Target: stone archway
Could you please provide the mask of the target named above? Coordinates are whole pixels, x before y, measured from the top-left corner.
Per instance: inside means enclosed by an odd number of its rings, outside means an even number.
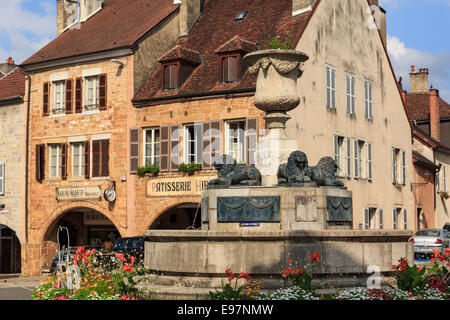
[[[199,203],[191,202],[184,203],[179,203],[175,205],[169,207],[160,212],[150,225],[148,229],[182,230],[191,229],[197,229],[201,228],[201,209]]]
[[[21,244],[17,236],[15,231],[9,228],[8,226],[0,224],[0,273],[21,273]]]
[[[43,228],[41,232],[41,267],[45,270],[49,269],[53,258],[59,249],[70,247],[75,247],[82,246],[101,250],[105,241],[111,241],[112,243],[124,233],[123,228],[118,228],[112,219],[100,211],[91,207],[81,206],[72,206],[52,215]]]

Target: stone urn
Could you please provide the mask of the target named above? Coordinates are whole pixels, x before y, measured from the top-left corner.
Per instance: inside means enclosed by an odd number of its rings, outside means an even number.
[[[253,52],[248,54],[244,57],[244,61],[250,65],[248,69],[249,73],[257,75],[256,88],[256,93],[254,99],[255,106],[261,110],[266,112],[266,121],[269,129],[280,128],[284,129],[285,123],[290,117],[285,113],[294,109],[300,104],[300,98],[297,91],[297,79],[302,75],[301,67],[309,58],[306,54],[293,50],[270,49]]]
[[[265,118],[266,123],[269,133],[258,144],[256,150],[256,167],[262,173],[262,186],[270,186],[277,185],[278,181],[277,176],[279,165],[287,162],[289,155],[298,148],[297,140],[290,139],[286,136],[285,129],[286,122],[291,118],[286,113],[294,109],[299,105],[300,101],[297,88],[297,80],[302,74],[301,68],[305,62],[309,59],[306,54],[293,50],[272,49],[253,52],[248,54],[244,57],[244,61],[250,65],[248,70],[250,74],[257,74],[256,87],[256,92],[254,98],[254,103],[256,107],[266,113]]]

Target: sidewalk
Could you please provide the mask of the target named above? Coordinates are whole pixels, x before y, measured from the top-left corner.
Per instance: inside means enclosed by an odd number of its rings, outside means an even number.
[[[22,274],[0,274],[0,288],[13,287],[35,287],[40,284],[40,280],[46,279],[46,276],[42,276],[26,277],[20,275]]]

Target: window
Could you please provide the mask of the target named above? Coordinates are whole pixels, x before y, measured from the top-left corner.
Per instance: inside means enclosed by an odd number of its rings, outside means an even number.
[[[53,103],[52,114],[60,114],[65,112],[65,81],[58,81],[52,83],[53,91],[54,92],[53,99]]]
[[[355,103],[356,99],[355,92],[355,77],[351,75],[346,75],[346,106],[347,114],[350,115],[355,115],[356,113],[356,108]]]
[[[85,111],[88,111],[97,109],[99,104],[99,77],[97,76],[90,76],[92,77],[87,77],[85,78],[86,84],[86,98]]]
[[[177,90],[178,88],[178,68],[179,70],[178,63],[177,63],[173,64],[167,64],[163,66],[164,70],[164,91],[168,91]]]
[[[372,179],[373,171],[372,162],[373,164],[372,155],[372,145],[371,143],[367,143],[367,179],[371,181]]]
[[[73,143],[72,146],[72,176],[76,177],[80,177],[84,176],[85,172],[85,166],[84,168],[85,160],[84,156],[85,158],[84,142],[80,142],[82,143]]]
[[[5,162],[0,162],[0,195],[4,195],[5,193],[4,187],[5,185]]]
[[[401,150],[394,147],[393,149],[392,147],[392,176],[393,184],[397,185],[400,184],[404,186],[406,185],[406,152]]]
[[[366,119],[370,120],[373,119],[373,107],[372,88],[372,83],[367,81],[364,82],[365,92],[365,115]]]
[[[245,138],[244,140],[245,121],[243,120],[241,121],[231,121],[226,123],[226,153],[232,155],[233,159],[238,163],[242,163],[246,162],[245,153]]]
[[[344,165],[344,142],[345,138],[340,136],[335,135],[334,138],[334,158],[336,163],[338,167],[337,174],[339,176],[343,176],[344,174],[344,170],[342,169]]]
[[[354,142],[354,177],[357,178],[364,178],[364,170],[363,163],[364,153],[363,153],[365,142],[361,140],[355,139]]]
[[[109,140],[93,140],[92,143],[92,177],[109,177]]]
[[[222,57],[222,83],[233,83],[237,82],[239,77],[238,73],[239,67],[239,59],[237,55],[233,56]]]
[[[327,97],[326,99],[327,107],[333,109],[337,108],[336,107],[336,70],[333,68],[327,65],[326,70],[326,93]]]
[[[398,229],[398,221],[400,214],[402,210],[402,208],[393,208],[392,214],[393,212],[392,218],[392,222],[393,228],[394,230]]]
[[[144,142],[145,146],[144,151],[144,162],[147,166],[147,164],[160,165],[160,128],[152,128],[144,130]]]
[[[201,123],[197,124],[185,125],[184,135],[185,143],[185,160],[184,158],[186,164],[190,164],[194,163],[201,164],[202,162],[202,128]]]
[[[54,145],[49,145],[49,156],[50,160],[49,171],[49,176],[53,178],[60,177],[61,177],[61,164],[62,160],[61,153],[61,145],[59,144],[52,144]]]
[[[365,229],[375,229],[376,227],[376,214],[377,208],[365,208],[364,211],[364,221]]]

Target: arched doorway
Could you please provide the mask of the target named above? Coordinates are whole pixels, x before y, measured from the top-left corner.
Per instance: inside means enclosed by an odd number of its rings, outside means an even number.
[[[199,229],[201,226],[201,209],[200,204],[196,203],[183,203],[167,210],[160,214],[160,216],[154,221],[150,227],[150,229],[180,230],[192,229]]]
[[[101,213],[93,209],[81,207],[69,210],[57,218],[48,228],[44,236],[42,248],[43,268],[44,270],[49,268],[54,257],[58,250],[63,248],[85,246],[83,247],[95,248],[101,250],[105,241],[110,240],[113,244],[121,235],[111,220]],[[58,247],[58,239],[59,241],[59,248]]]
[[[21,273],[21,245],[19,240],[15,232],[11,229],[5,225],[0,225],[0,273]]]

